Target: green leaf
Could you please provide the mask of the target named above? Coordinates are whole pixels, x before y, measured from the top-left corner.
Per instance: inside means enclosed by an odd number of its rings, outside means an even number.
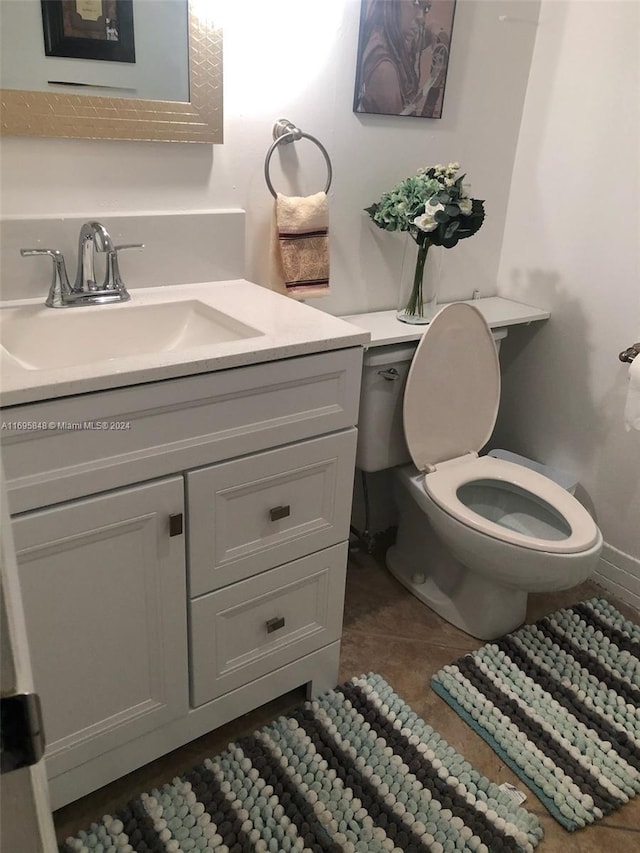
[[[435,169],[431,167],[401,181],[382,195],[377,202],[364,209],[376,226],[389,232],[409,232],[418,243],[427,242],[426,232],[418,232],[413,223],[414,218],[424,212],[426,202],[441,203],[443,208],[434,215],[436,226],[435,230],[428,233],[428,244],[453,247],[459,240],[474,235],[484,222],[484,201],[471,199],[472,207],[469,215],[462,216],[458,200],[465,195],[462,184],[466,174],[459,175],[451,185],[445,185],[443,174],[435,175]]]

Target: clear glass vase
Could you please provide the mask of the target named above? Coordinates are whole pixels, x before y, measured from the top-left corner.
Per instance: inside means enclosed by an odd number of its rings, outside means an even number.
[[[398,305],[396,315],[398,320],[412,324],[426,324],[434,317],[438,310],[437,306],[443,255],[443,248],[426,242],[420,246],[408,234],[403,258]]]

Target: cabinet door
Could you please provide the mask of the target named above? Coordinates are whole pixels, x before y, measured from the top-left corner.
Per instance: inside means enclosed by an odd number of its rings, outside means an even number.
[[[27,629],[35,678],[42,702],[47,747],[45,755],[50,779],[183,715],[188,709],[188,695],[184,535],[170,535],[170,516],[183,513],[183,480],[177,477],[15,517],[13,525]]]

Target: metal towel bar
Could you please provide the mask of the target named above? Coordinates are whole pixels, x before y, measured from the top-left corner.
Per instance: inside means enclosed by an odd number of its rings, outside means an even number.
[[[323,155],[327,166],[328,176],[325,190],[325,194],[329,191],[332,180],[332,165],[327,151],[317,138],[309,134],[303,132],[291,122],[286,119],[279,119],[274,125],[272,133],[274,141],[268,151],[265,159],[264,170],[265,180],[268,188],[274,198],[276,198],[277,194],[270,179],[269,168],[271,157],[277,146],[283,143],[287,144],[299,140],[303,138],[311,141],[319,148]]]

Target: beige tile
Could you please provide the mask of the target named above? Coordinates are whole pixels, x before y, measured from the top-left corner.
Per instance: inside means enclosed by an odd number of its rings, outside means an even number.
[[[544,836],[537,849],[541,853],[640,853],[640,832],[637,832],[605,826],[600,823],[572,832],[568,832],[546,813],[538,816],[543,826]]]
[[[567,590],[554,593],[546,593],[530,594],[528,599],[527,622],[536,621],[555,611],[594,597],[605,598],[627,618],[640,623],[640,614],[637,610],[622,602],[606,590],[591,581],[588,581],[580,585]]]
[[[348,630],[388,637],[401,637],[420,640],[426,644],[435,644],[457,650],[461,653],[482,646],[481,642],[448,623],[407,591],[385,568],[381,557],[377,559],[367,554],[351,555],[348,574],[344,626]]]
[[[640,795],[637,795],[628,803],[604,818],[601,823],[612,828],[634,830],[640,833]],[[638,840],[638,851],[640,851],[640,837]]]
[[[416,640],[367,634],[346,630],[343,634],[340,668],[340,681],[372,670],[383,676],[408,703],[414,705],[414,710],[420,712],[418,706],[426,701],[430,692],[429,681],[432,675],[451,660],[451,652],[439,646],[428,646],[421,640]]]

